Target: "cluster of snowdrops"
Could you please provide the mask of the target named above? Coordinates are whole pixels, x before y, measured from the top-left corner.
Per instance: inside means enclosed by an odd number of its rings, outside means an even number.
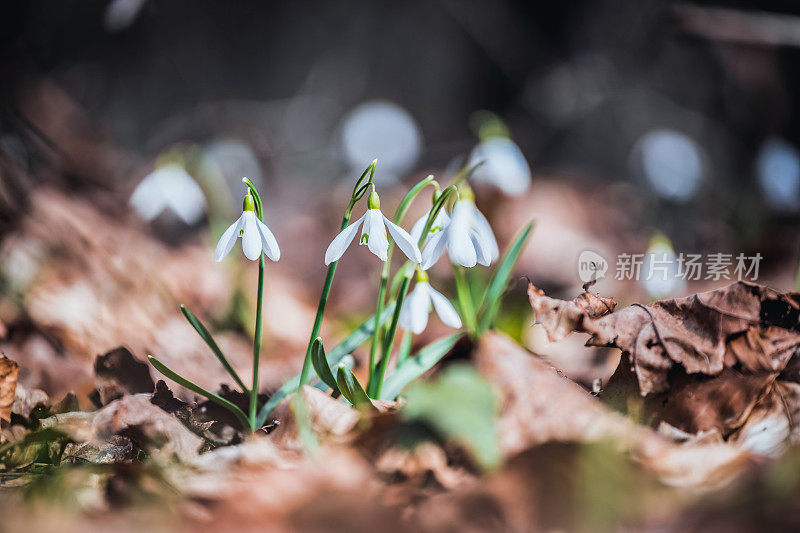
[[[377,161],[373,161],[357,180],[342,220],[340,232],[328,246],[324,258],[328,269],[311,332],[301,373],[287,382],[262,405],[258,398],[258,371],[261,348],[261,326],[265,256],[274,262],[280,260],[280,248],[276,237],[265,223],[261,197],[250,180],[242,178],[246,188],[241,216],[221,235],[215,250],[215,260],[220,261],[230,253],[239,238],[246,258],[259,263],[252,375],[252,383],[249,388],[228,361],[203,323],[184,306],[182,312],[237,384],[250,399],[247,413],[238,406],[169,369],[155,357],[148,356],[152,364],[165,376],[232,411],[244,428],[253,431],[264,426],[272,412],[283,399],[303,385],[311,384],[359,408],[372,408],[371,399],[395,399],[407,384],[420,376],[442,358],[464,333],[459,331],[435,341],[411,355],[412,335],[419,335],[426,327],[432,309],[447,326],[475,336],[493,326],[512,268],[533,225],[528,224],[514,240],[480,298],[476,299],[463,270],[478,265],[489,266],[500,258],[499,248],[489,223],[477,207],[467,179],[476,166],[461,169],[444,189],[431,175],[411,187],[397,207],[393,221],[383,214],[379,197],[373,180]],[[382,263],[375,314],[327,354],[319,334],[337,263],[359,234],[358,243],[367,247]],[[446,254],[452,262],[459,310],[443,294],[432,287],[427,271]],[[370,340],[368,379],[364,388],[351,371],[353,349]],[[399,226],[411,203],[430,187],[431,207],[414,223],[410,232]],[[407,258],[390,277],[394,244]],[[352,211],[365,196],[367,211],[351,224]],[[404,331],[399,347],[394,349],[398,327]],[[395,359],[394,372],[386,376],[391,357]],[[413,277],[417,282],[409,293]]]

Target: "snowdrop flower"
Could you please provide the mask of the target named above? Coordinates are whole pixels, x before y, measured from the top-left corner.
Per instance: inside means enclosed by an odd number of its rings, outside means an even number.
[[[415,334],[419,334],[426,328],[431,308],[435,310],[444,324],[457,329],[463,326],[460,317],[448,299],[430,286],[428,274],[421,270],[417,271],[417,282],[413,291],[411,291],[403,303],[401,309],[398,323],[403,329],[410,330]]]
[[[523,193],[531,186],[531,170],[521,150],[511,139],[503,137],[492,137],[481,142],[472,152],[470,158],[470,166],[483,161],[481,166],[477,167],[472,175],[473,182],[482,182],[489,183],[497,187],[505,193],[511,195],[518,195]]]
[[[262,252],[273,261],[278,261],[280,257],[280,249],[272,231],[256,216],[254,200],[249,191],[243,200],[243,211],[239,219],[229,226],[220,238],[215,250],[215,259],[219,262],[229,254],[237,239],[241,236],[243,252],[247,258],[254,261],[259,259]]]
[[[367,245],[370,251],[383,261],[387,261],[389,245],[386,229],[404,254],[413,262],[420,263],[422,259],[420,250],[410,234],[389,220],[380,212],[380,201],[377,193],[373,190],[368,199],[368,209],[364,215],[346,228],[334,238],[325,253],[325,264],[328,265],[333,262],[339,260],[354,238],[359,228],[363,224],[359,245]]]
[[[130,203],[140,216],[148,221],[155,219],[166,209],[170,209],[182,220],[187,224],[192,224],[202,219],[205,203],[205,197],[202,190],[192,177],[180,164],[170,163],[156,169],[142,180],[131,195]]]
[[[489,223],[480,211],[476,207],[471,194],[467,192],[455,204],[449,221],[442,230],[431,234],[424,248],[421,269],[426,270],[435,264],[447,247],[451,262],[467,267],[472,267],[479,263],[487,267],[499,257],[499,249]]]

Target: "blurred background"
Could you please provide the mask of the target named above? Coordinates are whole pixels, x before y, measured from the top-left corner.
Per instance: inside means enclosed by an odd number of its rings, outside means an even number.
[[[235,251],[222,267],[212,264],[211,246],[240,208],[243,175],[252,178],[265,196],[265,219],[282,245],[282,261],[268,268],[266,344],[274,360],[263,369],[265,382],[275,385],[298,367],[324,273],[323,252],[336,230],[354,178],[377,156],[376,180],[391,211],[406,187],[431,172],[443,182],[467,161],[486,161],[473,178],[479,207],[490,217],[502,248],[525,222],[536,217],[537,227],[517,270],[556,298],[579,293],[578,256],[588,248],[608,259],[613,273],[594,288],[624,303],[679,296],[728,284],[726,278],[657,284],[612,279],[617,253],[642,254],[655,246],[673,253],[762,254],[758,281],[786,291],[794,287],[800,241],[800,121],[800,6],[790,2],[693,2],[592,0],[556,3],[487,0],[378,2],[240,2],[124,0],[32,0],[5,4],[0,19],[0,259],[3,293],[0,309],[1,348],[22,363],[26,383],[56,392],[88,378],[94,356],[124,343],[140,358],[157,351],[165,362],[193,368],[187,376],[225,380],[174,306],[179,300],[223,332],[221,342],[246,365],[255,270]],[[617,363],[599,355],[575,357],[575,345],[555,350],[534,327],[521,278],[510,289],[501,326],[583,383],[611,372]],[[342,262],[333,295],[329,336],[371,313],[378,270],[372,257],[360,250]],[[448,270],[438,265],[436,285],[449,287]]]

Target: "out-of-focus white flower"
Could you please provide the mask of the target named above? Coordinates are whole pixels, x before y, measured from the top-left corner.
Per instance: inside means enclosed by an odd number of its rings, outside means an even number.
[[[376,179],[383,183],[393,183],[410,170],[419,157],[423,146],[422,133],[418,123],[408,111],[395,103],[382,100],[373,100],[362,103],[346,114],[342,122],[341,135],[344,156],[352,169],[359,168],[362,162],[378,156],[382,163],[382,171]]]
[[[398,323],[403,329],[410,330],[415,334],[419,334],[426,328],[431,308],[435,310],[444,324],[457,329],[463,325],[456,310],[447,298],[431,287],[426,272],[419,270],[417,276],[417,282],[414,289],[410,292],[402,305]]]
[[[487,267],[499,257],[499,250],[495,237],[487,220],[477,208],[471,197],[464,197],[455,203],[449,223],[440,231],[430,235],[424,248],[421,267],[425,271],[435,264],[447,248],[451,262],[466,267],[472,267],[479,263]]]
[[[339,260],[351,243],[358,231],[359,227],[363,225],[359,244],[367,245],[370,251],[383,261],[387,261],[389,245],[387,230],[403,253],[413,262],[420,263],[422,259],[420,250],[410,234],[383,215],[380,210],[380,200],[374,189],[368,200],[368,209],[364,215],[344,229],[336,236],[327,249],[325,255],[325,264],[328,265],[333,262]]]
[[[205,197],[202,190],[196,182],[180,164],[171,163],[158,168],[144,178],[135,189],[130,200],[131,205],[141,217],[148,221],[155,219],[166,209],[170,209],[182,220],[187,224],[194,224],[202,218],[205,205]]]
[[[238,238],[242,237],[242,249],[247,258],[254,261],[259,259],[262,251],[273,261],[278,261],[280,257],[280,248],[271,230],[256,216],[253,196],[248,192],[244,199],[242,215],[234,223],[230,225],[220,238],[215,250],[215,260],[219,262],[228,255]]]
[[[471,177],[472,181],[488,183],[497,187],[505,193],[511,195],[518,195],[524,193],[531,185],[531,171],[528,163],[518,145],[508,138],[504,137],[492,137],[483,141],[474,148],[470,156],[470,166],[482,162],[484,163],[476,168]]]
[[[686,281],[681,277],[680,264],[670,241],[664,234],[659,233],[651,239],[647,252],[644,256],[641,269],[642,284],[650,297],[657,298],[662,298],[674,293],[685,287]]]

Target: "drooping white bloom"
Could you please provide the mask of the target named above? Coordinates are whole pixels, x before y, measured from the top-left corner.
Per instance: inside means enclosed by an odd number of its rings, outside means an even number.
[[[383,215],[380,210],[380,205],[377,195],[373,190],[370,196],[366,213],[339,233],[330,244],[325,253],[325,265],[329,264],[340,259],[358,232],[359,227],[363,226],[359,243],[368,246],[369,250],[383,261],[387,261],[389,245],[387,230],[403,253],[413,262],[420,263],[422,259],[420,250],[410,234]]]
[[[230,225],[220,238],[215,250],[215,260],[219,262],[231,251],[237,239],[241,236],[243,252],[247,258],[254,261],[259,259],[262,252],[273,261],[278,261],[280,257],[280,251],[277,241],[269,228],[256,215],[252,197],[249,193],[245,198],[242,215],[234,223]]]
[[[398,324],[404,329],[410,330],[415,334],[419,334],[426,328],[431,308],[435,310],[444,324],[457,329],[463,325],[456,310],[447,298],[431,287],[426,273],[420,271],[414,290],[410,292],[401,307]]]
[[[487,220],[477,208],[472,198],[462,198],[455,203],[449,223],[444,227],[443,231],[432,233],[428,238],[423,251],[422,269],[426,270],[435,264],[447,247],[450,259],[453,263],[467,267],[472,267],[479,263],[487,267],[499,257],[499,250],[495,237]]]
[[[202,218],[205,205],[205,196],[202,190],[196,182],[180,164],[172,163],[158,168],[146,176],[138,185],[131,196],[130,203],[140,216],[148,221],[155,219],[166,209],[170,209],[182,220],[187,224],[193,224]]]
[[[512,140],[505,137],[492,137],[481,142],[473,151],[470,156],[470,166],[482,161],[484,163],[477,167],[471,177],[472,181],[489,183],[497,187],[507,194],[512,195],[518,195],[524,193],[531,185],[531,170],[521,150]]]

